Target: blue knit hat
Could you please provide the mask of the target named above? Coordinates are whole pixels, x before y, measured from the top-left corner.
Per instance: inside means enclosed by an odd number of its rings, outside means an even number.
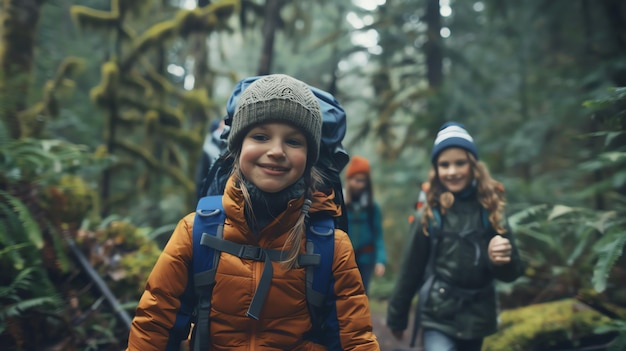
[[[456,122],[445,122],[440,128],[434,143],[431,155],[431,160],[432,164],[436,164],[437,159],[440,153],[446,149],[452,147],[458,147],[464,149],[469,152],[478,160],[478,154],[476,146],[471,136],[464,127],[464,125]]]

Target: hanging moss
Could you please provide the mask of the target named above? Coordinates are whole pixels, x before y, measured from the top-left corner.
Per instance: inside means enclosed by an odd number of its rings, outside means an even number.
[[[194,32],[209,32],[218,28],[223,29],[227,28],[224,20],[234,13],[239,7],[239,1],[235,0],[224,0],[205,7],[192,10],[183,10],[179,11],[174,20],[159,22],[151,27],[134,40],[132,49],[128,56],[124,59],[121,66],[125,69],[130,68],[142,54],[145,54],[148,50],[159,47],[163,47],[168,41],[173,39],[177,36],[185,37]]]
[[[120,74],[118,65],[114,61],[110,61],[103,64],[101,68],[101,75],[102,77],[101,82],[90,91],[90,100],[97,106],[103,108],[107,107],[116,96],[116,92],[119,86],[119,76]]]
[[[193,10],[179,12],[176,17],[175,21],[177,25],[177,31],[181,37],[186,37],[193,33],[204,32],[208,32],[219,29],[230,29],[227,25],[225,20],[234,13],[239,11],[241,5],[239,0],[223,0],[209,5],[205,7],[197,8]]]
[[[179,168],[164,165],[160,162],[147,150],[140,146],[125,140],[118,140],[114,144],[121,149],[143,161],[147,166],[156,171],[162,171],[183,186],[188,193],[192,194],[195,190],[195,183],[185,174]]]
[[[167,78],[155,70],[153,66],[145,67],[146,74],[145,78],[151,85],[156,92],[161,93],[174,94],[180,90],[179,88],[174,86]]]
[[[123,61],[121,65],[124,70],[128,70],[137,60],[141,55],[147,53],[148,50],[155,47],[163,46],[165,42],[173,37],[175,33],[175,22],[170,20],[171,21],[165,21],[155,24],[133,41],[133,46],[128,56]]]
[[[184,111],[202,111],[210,108],[216,105],[214,101],[210,98],[207,90],[203,88],[201,89],[197,89],[181,92],[179,91],[177,95],[182,100],[183,106]]]
[[[189,150],[193,150],[200,149],[204,140],[204,136],[199,135],[198,132],[181,130],[181,129],[164,126],[157,129],[160,133],[166,136],[168,140],[171,140],[180,145],[180,146]]]
[[[181,37],[186,37],[195,32],[209,32],[215,29],[219,18],[212,13],[205,14],[201,7],[193,10],[181,11],[178,13],[175,19],[176,28]]]
[[[128,14],[131,14],[138,17],[147,12],[150,8],[154,0],[112,0],[111,3],[112,7],[118,11],[124,16]]]
[[[131,72],[127,73],[122,76],[122,83],[124,86],[124,88],[135,92],[142,95],[148,99],[154,97],[154,90],[152,86],[149,81],[136,71]]]
[[[517,309],[504,311],[501,316],[501,324],[499,332],[485,339],[483,351],[521,351],[541,349],[547,349],[552,345],[556,345],[576,339],[580,340],[595,335],[594,330],[598,327],[608,323],[612,320],[574,299],[567,299],[554,302],[533,305]]]
[[[125,127],[130,128],[137,127],[143,124],[143,118],[141,114],[136,110],[131,110],[120,114],[116,120],[119,124],[118,127]]]
[[[54,86],[62,86],[64,80],[73,77],[77,75],[83,71],[85,67],[85,60],[77,57],[70,56],[64,59],[57,69],[53,81]]]
[[[118,27],[119,23],[122,19],[118,10],[114,8],[110,11],[103,11],[90,8],[85,6],[76,5],[71,7],[70,12],[72,19],[77,27],[83,29],[93,29],[108,32]]]
[[[137,109],[141,111],[154,110],[158,112],[159,118],[159,122],[164,125],[181,128],[184,117],[183,111],[179,109],[166,106],[159,106],[156,102],[143,100],[126,95],[121,95],[118,99],[119,105],[124,107]],[[117,116],[115,117],[119,118],[121,117]]]

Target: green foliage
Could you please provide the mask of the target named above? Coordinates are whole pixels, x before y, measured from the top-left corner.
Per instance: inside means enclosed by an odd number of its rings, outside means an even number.
[[[598,334],[614,333],[618,333],[617,338],[612,342],[607,351],[620,351],[626,349],[626,320],[615,320],[605,324],[604,324],[596,328],[595,331]]]
[[[111,12],[74,6],[74,10],[84,22],[105,20],[117,22],[114,28],[101,27],[112,34],[110,43],[116,54],[101,66],[101,81],[91,89],[90,96],[92,102],[105,113],[102,150],[111,155],[119,156],[119,163],[105,172],[102,178],[102,214],[107,214],[114,210],[126,211],[146,202],[158,203],[165,189],[176,190],[188,205],[196,192],[194,180],[196,163],[200,158],[201,147],[208,122],[209,109],[214,106],[204,87],[188,91],[172,80],[166,69],[170,60],[168,53],[170,45],[180,45],[181,39],[195,33],[204,35],[226,29],[228,19],[235,11],[239,2],[234,0],[223,0],[198,9],[172,11],[168,18],[161,17],[159,9],[150,7],[149,1],[141,1],[144,11],[134,12],[143,16],[131,19],[123,14],[134,6],[125,2],[111,1]],[[131,39],[128,46],[120,35],[119,28],[132,28],[140,19],[143,23],[136,36],[123,36]],[[160,215],[154,215],[149,224],[162,225]],[[153,10],[160,15],[156,21],[146,15]],[[181,208],[180,216],[189,210]],[[123,163],[133,164],[127,168]],[[123,208],[117,205],[123,203]]]
[[[12,282],[7,286],[0,287],[0,300],[2,307],[0,310],[0,334],[5,333],[7,319],[12,318],[19,317],[29,310],[39,308],[58,308],[61,304],[60,299],[55,295],[48,295],[50,291],[49,288],[43,291],[39,290],[37,286],[41,286],[41,282],[37,282],[37,269],[32,267],[21,270]],[[35,292],[35,297],[24,299],[24,295],[30,295]]]
[[[13,241],[8,237],[11,235],[13,240],[18,240],[21,238],[27,238],[28,242],[38,249],[43,248],[43,240],[41,232],[36,221],[35,221],[26,207],[20,200],[4,191],[0,190],[0,197],[7,206],[3,206],[3,212],[0,212],[0,218],[6,219],[6,222],[1,226],[7,230],[0,233],[0,241],[5,243]],[[23,263],[15,267],[22,270],[23,267]],[[17,216],[17,221],[11,220],[13,216]],[[16,222],[20,225],[17,227],[13,226]]]
[[[485,339],[483,351],[495,351],[506,350],[517,351],[534,350],[569,349],[578,345],[587,339],[591,339],[598,334],[606,334],[610,340],[611,331],[605,327],[599,328],[611,323],[611,319],[575,300],[568,299],[504,311],[501,315],[501,323],[499,332]]]

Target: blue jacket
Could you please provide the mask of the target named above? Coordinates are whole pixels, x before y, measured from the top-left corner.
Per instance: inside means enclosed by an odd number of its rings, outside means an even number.
[[[365,206],[361,207],[357,210],[354,206],[348,206],[349,235],[356,255],[358,265],[369,265],[377,263],[386,264],[387,259],[384,244],[382,222],[382,214],[380,208],[377,203],[373,203],[372,214]]]

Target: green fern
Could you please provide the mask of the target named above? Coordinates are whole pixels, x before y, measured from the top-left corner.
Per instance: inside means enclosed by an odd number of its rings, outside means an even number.
[[[533,217],[549,209],[549,206],[545,204],[540,204],[542,205],[531,206],[508,217],[509,224],[515,232],[519,226],[528,219]]]
[[[5,322],[7,318],[21,316],[28,310],[48,306],[55,308],[61,305],[61,301],[57,295],[49,293],[47,285],[48,281],[37,278],[39,268],[29,267],[18,273],[9,286],[4,287],[0,287],[0,302],[2,307],[0,309],[0,335],[6,328]],[[23,298],[23,295],[33,292],[42,296],[28,298]]]
[[[43,248],[44,243],[40,228],[37,223],[31,215],[28,209],[20,200],[4,191],[0,189],[0,198],[2,198],[9,204],[22,225],[25,235],[34,246],[39,249]]]
[[[592,283],[596,291],[603,292],[606,288],[609,275],[611,270],[623,252],[624,245],[626,245],[626,232],[615,227],[615,230],[608,230],[602,239],[597,242],[594,246],[594,251],[598,258],[593,272]]]

